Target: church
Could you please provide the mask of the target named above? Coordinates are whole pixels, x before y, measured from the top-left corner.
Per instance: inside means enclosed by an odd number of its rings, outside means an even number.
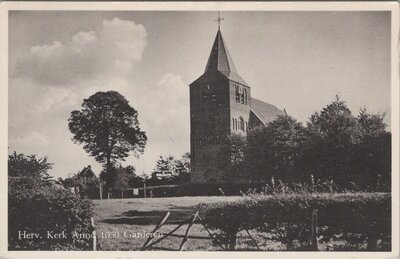
[[[285,113],[273,105],[251,97],[251,86],[238,74],[221,33],[219,25],[218,29],[204,73],[200,77],[190,84],[190,115],[191,169],[191,182],[197,183],[212,182],[222,182],[224,178],[222,174],[216,167],[216,161],[219,150],[224,143],[228,140],[228,136],[232,134],[240,134],[244,136],[253,128],[267,125],[271,121],[275,119],[277,115],[282,115]],[[238,181],[237,179],[232,179],[232,183]],[[220,18],[216,21],[220,22]]]

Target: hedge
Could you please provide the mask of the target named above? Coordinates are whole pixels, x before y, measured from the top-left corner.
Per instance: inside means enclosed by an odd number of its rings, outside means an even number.
[[[20,188],[14,185],[9,185],[8,210],[8,244],[9,250],[90,250],[90,239],[73,237],[73,234],[91,234],[90,216],[92,216],[93,206],[90,200],[76,196],[66,189],[58,188],[51,186],[43,186],[39,188],[32,189]],[[24,232],[27,233],[37,233],[42,237],[30,239],[19,238],[19,234]],[[66,238],[52,238],[48,238],[47,233],[51,235],[55,233],[65,233]]]
[[[187,184],[168,186],[149,186],[146,188],[150,189],[151,187],[153,193],[153,197],[170,197],[193,196],[219,196],[223,195],[228,196],[240,195],[250,189],[254,189],[261,190],[265,185],[265,183],[250,184],[248,183],[185,183]]]
[[[207,204],[201,204],[201,214],[204,219],[208,228],[218,231],[220,241],[229,249],[235,249],[236,239],[238,233],[243,230],[255,230],[261,233],[268,233],[269,239],[285,244],[288,250],[307,250],[310,233],[311,214],[314,209],[318,210],[318,233],[321,242],[330,242],[336,240],[345,241],[351,249],[357,250],[361,249],[374,250],[390,250],[391,222],[391,197],[389,193],[343,193],[339,194],[288,194],[264,195],[251,195],[241,201]]]

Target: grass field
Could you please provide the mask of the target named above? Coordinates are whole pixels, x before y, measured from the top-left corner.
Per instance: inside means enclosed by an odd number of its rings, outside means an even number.
[[[243,199],[241,196],[198,196],[194,197],[177,197],[163,198],[94,200],[95,207],[94,214],[97,234],[99,239],[100,250],[125,251],[139,250],[147,239],[142,233],[150,233],[167,211],[171,212],[166,224],[164,224],[158,232],[163,233],[167,233],[176,227],[179,223],[184,221],[196,212],[198,205],[202,203],[228,202]],[[185,243],[184,250],[195,251],[205,251],[222,250],[219,246],[213,245],[207,232],[201,224],[194,224],[190,230],[188,241]],[[155,250],[178,250],[188,225],[183,225],[175,234],[182,235],[178,237],[167,237],[152,248]],[[250,231],[252,237],[256,240],[258,245],[263,250],[272,251],[287,250],[284,244],[266,239],[266,234],[261,234],[254,231]],[[253,240],[249,238],[245,231],[241,231],[238,236],[236,250],[257,250]],[[327,243],[318,245],[320,250],[325,250],[328,248]],[[341,242],[335,242],[330,245],[345,245]]]
[[[101,250],[139,250],[147,238],[143,236],[143,232],[148,233],[152,231],[155,226],[168,210],[171,214],[167,222],[158,232],[166,233],[173,229],[178,223],[183,221],[192,215],[196,211],[196,207],[201,203],[210,203],[224,201],[235,201],[243,198],[239,196],[232,196],[228,197],[216,196],[208,197],[183,197],[135,199],[125,199],[95,200],[95,222]],[[217,246],[213,246],[210,239],[194,239],[190,238],[185,244],[184,250],[222,250]],[[182,237],[168,237],[155,246],[155,249],[164,249],[177,250],[182,240]],[[209,237],[206,231],[200,224],[194,224],[190,230],[190,236]],[[187,227],[186,224],[175,233],[184,235]],[[238,247],[246,245],[247,240],[238,238]]]

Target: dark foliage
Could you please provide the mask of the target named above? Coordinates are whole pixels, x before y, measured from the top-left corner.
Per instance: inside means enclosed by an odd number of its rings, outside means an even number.
[[[74,134],[73,141],[84,144],[85,151],[95,158],[97,162],[104,163],[105,171],[109,172],[118,160],[123,160],[128,156],[130,152],[137,156],[144,152],[144,149],[147,139],[145,132],[141,131],[137,117],[138,113],[134,108],[130,106],[128,100],[116,91],[110,91],[106,92],[98,92],[83,101],[82,108],[80,111],[76,110],[71,112],[69,120],[69,130]]]
[[[273,121],[269,123],[267,127],[258,128],[250,133],[247,140],[248,144],[245,150],[245,165],[248,169],[250,178],[254,180],[260,180],[269,181],[273,177],[280,179],[285,179],[299,180],[299,172],[297,168],[297,163],[301,154],[301,148],[305,138],[305,128],[293,118],[287,115],[280,115]]]
[[[389,193],[366,193],[318,194],[305,193],[299,194],[283,194],[272,195],[252,195],[240,202],[222,203],[206,205],[202,205],[202,216],[205,220],[207,227],[218,231],[219,240],[223,242],[228,249],[235,249],[237,233],[243,230],[255,229],[260,233],[268,233],[268,239],[284,243],[288,250],[307,250],[309,245],[311,214],[314,209],[318,209],[318,234],[320,243],[336,240],[341,240],[345,242],[355,250],[390,250],[391,222],[391,199]]]
[[[243,180],[247,178],[248,173],[247,169],[244,164],[244,154],[246,147],[246,139],[241,135],[237,134],[233,134],[228,137],[228,141],[221,146],[217,155],[216,165],[218,170],[224,177],[223,181],[229,182],[233,177],[237,180]]]
[[[88,200],[74,195],[70,192],[64,189],[59,189],[52,187],[47,187],[40,189],[18,189],[12,188],[9,192],[9,209],[8,213],[9,217],[8,223],[9,239],[9,250],[86,250],[90,249],[90,238],[73,238],[73,233],[82,234],[91,234],[90,219],[92,215],[92,203]],[[25,231],[28,233],[39,233],[42,238],[26,239],[19,239],[19,234]],[[68,238],[48,238],[46,233],[61,233],[64,232]]]
[[[52,169],[53,164],[48,162],[46,157],[40,158],[36,158],[36,155],[32,155],[26,156],[23,154],[18,154],[14,150],[13,154],[8,156],[8,176],[10,177],[23,179],[24,178],[28,179],[32,181],[39,181],[46,182],[52,178],[48,175],[48,170]]]
[[[52,164],[48,162],[46,158],[37,159],[34,155],[28,156],[14,152],[14,154],[9,156],[8,199],[8,248],[11,250],[75,250],[88,249],[90,240],[79,238],[72,238],[72,233],[85,234],[91,234],[90,219],[92,215],[92,203],[88,200],[74,195],[63,187],[49,180],[48,170],[50,169]],[[19,239],[19,234],[24,232],[29,233],[37,233],[43,238],[23,239]],[[47,238],[48,231],[51,233],[65,233],[68,238]]]
[[[92,199],[98,199],[99,197],[99,178],[97,178],[94,174],[92,175],[83,175],[82,172],[79,172],[72,176],[73,177],[68,177],[64,179],[60,178],[58,180],[66,189],[70,189],[73,188],[77,194],[78,195]]]
[[[177,185],[151,186],[147,187],[153,189],[153,197],[169,197],[192,196],[219,196],[224,195],[226,196],[241,195],[251,189],[259,191],[263,190],[264,184],[260,183],[225,183],[188,183]]]
[[[323,108],[321,112],[313,114],[305,127],[290,116],[279,116],[264,128],[258,128],[249,132],[242,165],[252,181],[267,182],[273,177],[288,183],[303,182],[308,181],[311,175],[323,181],[332,180],[343,188],[350,188],[355,185],[363,190],[376,191],[390,191],[391,153],[391,134],[385,130],[384,114],[368,114],[365,108],[360,110],[358,117],[353,116],[345,103],[338,96],[335,101]]]
[[[153,186],[166,185],[173,185],[182,184],[186,183],[190,181],[190,153],[186,153],[179,158],[176,158],[170,155],[164,156],[160,156],[156,163],[155,167],[149,179],[146,179],[146,184]]]

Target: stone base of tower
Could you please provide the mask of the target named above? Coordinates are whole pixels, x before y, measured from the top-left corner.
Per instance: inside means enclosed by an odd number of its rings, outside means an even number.
[[[222,182],[222,180],[218,173],[211,169],[207,169],[201,166],[196,167],[192,167],[191,176],[191,183],[198,183],[217,182]]]
[[[192,170],[190,182],[193,183],[205,183],[206,181],[201,173],[197,172],[195,172]]]
[[[192,167],[191,179],[190,182],[193,183],[235,183],[233,184],[242,183],[246,183],[247,179],[242,177],[236,176],[237,177],[232,177],[232,175],[225,175],[221,172],[217,172],[217,171],[200,166],[201,167],[195,168]]]

